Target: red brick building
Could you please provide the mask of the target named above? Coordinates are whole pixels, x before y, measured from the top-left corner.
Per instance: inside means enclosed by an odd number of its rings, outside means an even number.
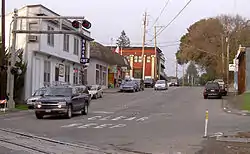
[[[164,67],[165,60],[164,56],[162,52],[158,47],[156,52],[154,47],[145,47],[144,54],[144,61],[145,65],[143,70],[142,55],[142,47],[127,47],[119,50],[121,55],[125,56],[130,63],[131,69],[128,74],[132,77],[137,78],[141,78],[143,74],[145,80],[145,77],[150,77],[156,79],[162,78],[166,79],[166,76],[164,77],[161,72],[164,72],[165,66]],[[112,47],[114,52],[116,49],[116,47]],[[162,59],[164,61],[162,67],[161,63]],[[144,72],[141,71],[144,70]]]

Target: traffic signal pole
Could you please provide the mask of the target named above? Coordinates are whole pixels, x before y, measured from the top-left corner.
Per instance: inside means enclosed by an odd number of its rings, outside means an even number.
[[[83,34],[83,30],[81,26],[80,27],[78,31],[72,31],[62,30],[63,20],[71,19],[80,20],[79,23],[80,24],[86,24],[86,22],[85,17],[81,16],[80,17],[78,16],[18,16],[18,11],[16,8],[14,11],[13,22],[12,37],[10,51],[9,53],[11,53],[10,66],[8,61],[7,81],[7,94],[9,98],[8,102],[7,104],[9,109],[11,109],[15,108],[14,93],[14,76],[11,72],[11,70],[14,66],[15,68],[16,58],[16,37],[17,33],[22,33],[31,34],[29,33],[38,34]],[[17,23],[18,19],[36,19],[40,21],[43,20],[59,20],[59,31],[45,31],[38,29],[40,30],[17,30]],[[89,25],[86,27],[84,28],[89,29],[91,26],[91,24],[87,21]]]

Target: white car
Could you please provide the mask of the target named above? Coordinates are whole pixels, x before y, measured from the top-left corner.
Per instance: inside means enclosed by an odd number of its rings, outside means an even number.
[[[91,87],[90,85],[89,92],[90,96],[91,94],[91,98],[97,99],[98,98],[102,98],[103,96],[103,90],[101,86],[99,85],[92,85]]]
[[[157,80],[154,86],[154,89],[157,90],[168,90],[168,85],[166,81],[164,80]]]

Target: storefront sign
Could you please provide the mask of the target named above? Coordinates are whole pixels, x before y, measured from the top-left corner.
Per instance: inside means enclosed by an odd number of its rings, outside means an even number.
[[[59,64],[59,75],[60,77],[64,77],[65,72],[64,71],[64,65],[63,64]]]
[[[89,63],[89,58],[87,58],[85,57],[86,47],[86,40],[82,39],[82,43],[81,54],[80,63],[83,64]]]

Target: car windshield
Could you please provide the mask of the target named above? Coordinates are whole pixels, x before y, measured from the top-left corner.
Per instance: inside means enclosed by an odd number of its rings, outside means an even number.
[[[165,84],[165,81],[163,80],[159,80],[155,83],[158,84]]]
[[[206,86],[206,88],[213,89],[214,88],[218,88],[219,87],[218,84],[214,83],[208,83]]]
[[[123,84],[128,85],[133,85],[135,83],[132,81],[127,81]]]
[[[45,96],[60,96],[65,97],[72,96],[72,88],[49,88],[44,95]]]
[[[36,91],[33,95],[34,96],[40,96],[45,94],[46,90],[47,89],[40,89]]]

